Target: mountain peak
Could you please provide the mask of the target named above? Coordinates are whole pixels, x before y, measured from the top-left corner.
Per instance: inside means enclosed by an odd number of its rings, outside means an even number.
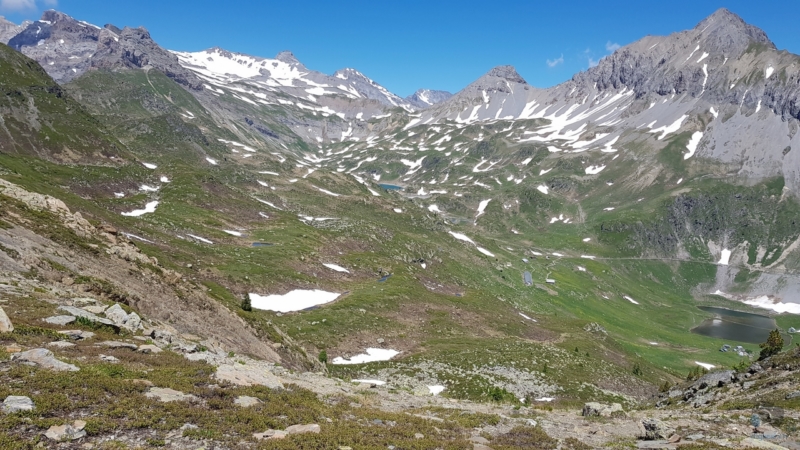
[[[519,75],[513,66],[509,65],[504,65],[500,66],[496,66],[487,73],[487,76],[494,77],[502,78],[506,80],[518,83],[527,84],[525,80]]]
[[[454,95],[447,91],[423,89],[419,89],[413,94],[405,98],[405,100],[420,109],[424,109],[447,100]]]
[[[770,40],[765,32],[758,27],[748,24],[738,15],[725,8],[721,8],[697,24],[694,30],[704,34],[709,37],[714,39],[726,41],[739,41],[743,39],[747,39],[776,48]]]
[[[281,61],[288,64],[300,64],[300,61],[295,57],[291,51],[280,51],[274,59]]]

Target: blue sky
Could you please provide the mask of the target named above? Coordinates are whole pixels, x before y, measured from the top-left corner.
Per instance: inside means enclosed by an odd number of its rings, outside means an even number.
[[[290,50],[309,68],[330,74],[343,67],[354,67],[397,94],[405,97],[421,87],[456,92],[496,65],[512,64],[531,85],[545,87],[560,83],[606,55],[617,45],[626,45],[646,35],[663,35],[693,27],[701,20],[723,5],[743,17],[745,21],[763,28],[779,48],[800,54],[800,35],[797,31],[800,3],[795,0],[733,0],[726,2],[706,0],[669,0],[655,6],[645,1],[525,1],[429,0],[385,1],[289,0],[0,0],[0,13],[15,22],[38,18],[43,10],[52,7],[78,18],[101,26],[107,23],[146,27],[159,44],[169,49],[194,51],[216,46],[257,56],[272,57],[281,50]]]

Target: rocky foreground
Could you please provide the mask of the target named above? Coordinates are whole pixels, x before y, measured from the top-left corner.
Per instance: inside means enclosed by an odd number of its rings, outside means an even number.
[[[254,336],[243,322],[203,299],[203,291],[182,276],[161,267],[111,227],[92,224],[69,211],[63,203],[3,181],[4,210],[0,230],[0,366],[0,448],[257,448],[566,448],[799,448],[794,426],[800,418],[800,351],[793,349],[746,368],[711,373],[680,386],[665,389],[659,398],[633,407],[589,402],[580,409],[557,403],[517,404],[466,401],[374,383],[355,383],[329,376],[324,366],[309,359],[289,342],[268,344]],[[159,304],[144,293],[168,284],[180,295],[173,305]],[[215,326],[225,326],[226,333],[201,334]],[[122,290],[110,278],[127,287]]]

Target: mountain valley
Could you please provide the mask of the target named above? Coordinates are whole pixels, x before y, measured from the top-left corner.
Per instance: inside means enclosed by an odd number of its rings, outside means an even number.
[[[216,48],[191,53],[164,49],[142,28],[92,25],[51,9],[37,21],[17,25],[0,19],[0,111],[0,399],[26,397],[34,405],[0,415],[0,448],[98,448],[798,448],[800,361],[793,336],[800,323],[800,136],[800,56],[778,50],[764,32],[722,8],[692,29],[665,36],[648,36],[621,48],[563,84],[544,89],[531,86],[510,66],[497,66],[455,94],[425,88],[403,99],[352,67],[328,75],[308,68],[288,50],[268,59]],[[713,308],[753,314],[780,330],[781,346],[767,358],[751,340],[732,341],[701,330],[738,324]]]

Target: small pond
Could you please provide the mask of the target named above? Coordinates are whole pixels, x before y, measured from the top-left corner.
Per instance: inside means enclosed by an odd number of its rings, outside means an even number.
[[[770,331],[777,328],[777,324],[773,318],[761,315],[715,307],[708,307],[704,306],[699,308],[704,311],[713,314],[713,318],[706,319],[698,326],[690,330],[695,333],[719,339],[756,344],[766,341]]]
[[[272,246],[275,244],[263,242],[253,242],[252,245],[254,247],[263,247]]]
[[[400,186],[389,184],[378,184],[378,186],[384,189],[389,190],[401,190],[404,189]]]

